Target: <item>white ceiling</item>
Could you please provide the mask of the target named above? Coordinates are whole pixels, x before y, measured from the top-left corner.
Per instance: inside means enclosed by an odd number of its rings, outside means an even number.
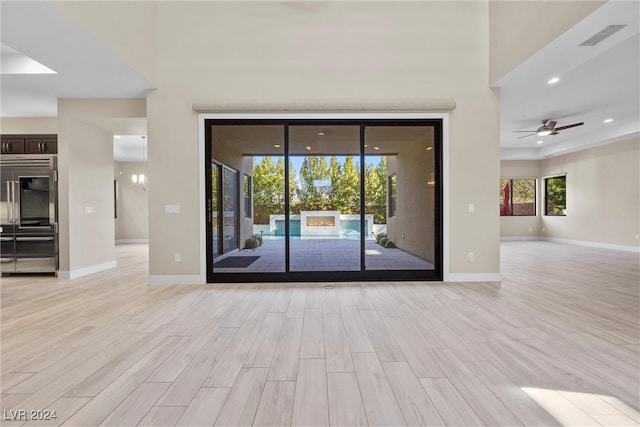
[[[638,136],[640,128],[640,76],[639,1],[611,0],[495,83],[501,93],[500,142],[502,159],[538,159]],[[57,98],[143,98],[152,85],[80,27],[47,1],[0,1],[1,30],[0,39],[8,48],[2,48],[2,55],[19,52],[54,70],[58,74],[1,74],[0,117],[57,116]],[[127,148],[118,149],[122,159],[127,159],[126,153],[142,152],[142,147],[132,148],[146,130],[140,122],[132,124],[122,120],[99,124],[114,134],[133,135]],[[522,134],[514,130],[535,130],[543,119],[557,120],[559,126],[584,121],[585,125],[563,131],[556,136],[519,138]],[[594,47],[582,47],[578,45],[610,24],[627,24],[625,28]],[[555,75],[561,79],[554,86],[546,82]],[[612,123],[603,123],[604,118],[613,118]],[[540,30],[544,32],[544,21],[540,20]]]
[[[500,88],[500,110],[501,114],[500,137],[502,159],[540,159],[638,136],[640,128],[640,45],[639,40],[640,2],[611,0],[495,83]],[[544,119],[556,120],[560,126],[581,122],[585,125],[561,131],[558,135],[542,137],[536,135],[520,139],[525,133],[515,133],[514,130],[536,130]],[[578,46],[584,41],[611,24],[628,25],[621,30],[593,47]],[[552,77],[561,78],[557,84],[547,84]],[[609,123],[602,122],[608,118],[614,119]]]

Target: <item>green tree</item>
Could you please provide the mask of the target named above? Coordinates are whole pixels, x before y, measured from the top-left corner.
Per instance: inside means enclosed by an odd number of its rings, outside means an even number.
[[[330,205],[329,192],[330,188],[329,169],[326,156],[315,156],[305,157],[300,168],[299,177],[299,185],[296,190],[297,197],[299,201],[296,214],[301,210],[328,210]]]
[[[353,156],[347,156],[342,164],[332,176],[331,201],[334,209],[346,214],[356,214],[360,212],[360,174],[358,162],[354,162]]]
[[[559,176],[557,177],[547,178],[545,186],[546,198],[546,215],[565,215],[566,205],[566,176]]]
[[[377,165],[371,163],[367,164],[365,171],[365,186],[364,191],[366,208],[365,213],[374,215],[374,221],[377,225],[386,223],[387,184],[387,175],[386,156],[382,156]]]
[[[253,183],[254,191],[253,195],[254,209],[254,224],[269,224],[269,215],[280,214],[284,214],[284,196],[285,192],[284,183],[284,161],[282,157],[279,157],[275,164],[270,156],[266,156],[259,162],[254,162],[253,173]]]

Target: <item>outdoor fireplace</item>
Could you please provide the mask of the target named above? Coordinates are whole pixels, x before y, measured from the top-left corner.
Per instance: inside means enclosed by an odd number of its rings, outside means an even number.
[[[301,225],[300,232],[301,236],[340,236],[340,211],[301,211],[300,215],[301,219],[300,223]]]
[[[330,216],[306,216],[306,225],[309,227],[336,227],[336,219],[334,215]]]

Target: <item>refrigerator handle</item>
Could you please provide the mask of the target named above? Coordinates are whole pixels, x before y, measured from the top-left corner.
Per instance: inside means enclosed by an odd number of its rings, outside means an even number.
[[[13,181],[11,186],[12,194],[12,204],[13,208],[12,217],[12,221],[14,224],[19,222],[18,218],[19,216],[19,202],[16,198],[16,185],[19,184],[19,181]]]
[[[7,219],[8,223],[13,223],[13,201],[11,196],[11,192],[13,187],[13,182],[11,181],[6,181],[7,193],[7,206],[6,204],[7,210]]]

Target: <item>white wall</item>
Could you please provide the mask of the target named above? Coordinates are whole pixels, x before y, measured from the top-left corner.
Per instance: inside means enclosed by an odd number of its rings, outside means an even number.
[[[547,238],[554,238],[639,248],[640,244],[638,237],[640,233],[640,140],[636,138],[620,142],[540,161],[540,175],[545,176],[566,173],[567,193],[567,215],[555,217],[551,216],[542,216],[542,235]]]
[[[58,134],[58,128],[57,117],[2,117],[0,120],[0,134]]]
[[[144,99],[58,99],[58,136],[60,263],[60,276],[73,278],[115,266],[115,244],[113,184],[113,134],[100,125],[113,119],[144,117],[146,112]]]
[[[114,164],[114,179],[118,181],[117,216],[114,222],[115,224],[115,235],[116,243],[120,242],[139,241],[148,241],[148,192],[139,185],[133,183],[131,179],[132,174],[139,175],[142,171],[146,169],[146,162],[120,162],[116,161]]]
[[[262,105],[292,109],[304,105],[339,105],[347,101],[353,105],[395,105],[439,98],[454,98],[458,107],[449,115],[450,207],[450,272],[468,275],[496,274],[499,270],[499,220],[495,213],[495,183],[499,177],[498,120],[498,95],[487,86],[489,68],[488,3],[471,1],[467,2],[312,2],[303,7],[296,3],[246,2],[159,2],[157,6],[158,88],[148,94],[148,134],[154,145],[149,147],[149,169],[155,184],[149,191],[150,225],[150,273],[159,276],[197,276],[201,271],[198,242],[202,231],[199,221],[198,115],[190,108],[193,103]],[[181,204],[181,215],[163,214],[164,204]],[[476,251],[476,262],[471,264],[466,261],[467,251]],[[173,253],[182,253],[182,263],[173,262]],[[476,206],[473,215],[466,210],[469,202]]]

